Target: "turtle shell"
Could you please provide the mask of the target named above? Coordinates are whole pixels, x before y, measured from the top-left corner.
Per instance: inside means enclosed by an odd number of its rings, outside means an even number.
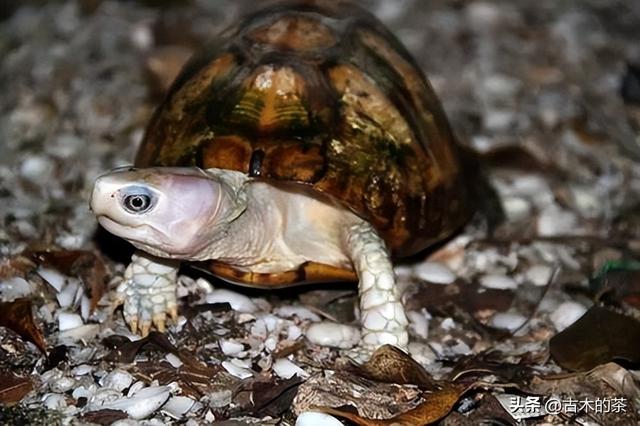
[[[188,62],[153,116],[135,161],[137,167],[166,166],[193,166],[241,171],[256,178],[279,182],[296,182],[310,190],[327,194],[371,223],[396,255],[412,254],[447,236],[464,223],[469,214],[458,149],[446,118],[434,91],[406,49],[375,17],[350,2],[314,0],[286,2],[248,16],[237,25],[227,30]]]

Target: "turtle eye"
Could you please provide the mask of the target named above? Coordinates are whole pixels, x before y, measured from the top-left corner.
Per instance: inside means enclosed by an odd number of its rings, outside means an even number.
[[[142,188],[134,188],[134,191],[131,191],[122,198],[122,202],[123,206],[127,211],[131,213],[138,214],[144,213],[151,209],[153,203],[153,199],[152,195]]]

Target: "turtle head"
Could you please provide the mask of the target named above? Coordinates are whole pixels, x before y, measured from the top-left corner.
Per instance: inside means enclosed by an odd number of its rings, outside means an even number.
[[[127,168],[119,168],[99,177],[94,184],[91,200],[91,207],[99,222],[106,230],[131,242],[134,246],[157,256],[193,259],[212,241],[212,233],[219,229],[220,222],[227,216],[225,211],[231,209],[233,200],[223,182],[197,168],[158,167],[141,169]]]

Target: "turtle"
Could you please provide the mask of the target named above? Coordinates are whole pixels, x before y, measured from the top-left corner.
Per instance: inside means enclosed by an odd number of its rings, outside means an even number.
[[[163,332],[168,318],[177,316],[176,281],[179,264],[183,261],[232,283],[263,288],[282,288],[304,283],[358,281],[362,346],[374,348],[386,344],[408,347],[407,319],[394,274],[392,258],[413,255],[448,237],[465,224],[471,213],[460,148],[433,88],[407,49],[373,14],[347,1],[289,0],[251,13],[207,44],[188,61],[150,119],[132,167],[118,168],[96,179],[90,205],[100,224],[108,231],[131,242],[137,249],[117,290],[129,327],[146,335],[153,326]]]

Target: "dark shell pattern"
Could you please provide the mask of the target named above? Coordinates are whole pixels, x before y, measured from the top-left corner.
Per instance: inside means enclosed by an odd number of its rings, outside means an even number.
[[[136,159],[136,166],[194,166],[242,171],[258,179],[296,182],[332,197],[373,224],[395,255],[412,254],[449,235],[467,219],[469,212],[457,147],[440,104],[433,90],[405,48],[374,16],[346,1],[290,1],[256,13],[224,33],[188,62],[152,119]]]

